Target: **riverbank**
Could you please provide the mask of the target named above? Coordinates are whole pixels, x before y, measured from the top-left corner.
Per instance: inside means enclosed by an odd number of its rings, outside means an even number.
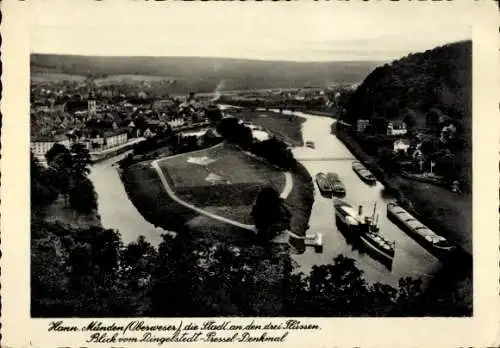
[[[335,134],[345,145],[377,178],[385,187],[388,192],[398,200],[401,206],[410,212],[430,228],[460,246],[470,256],[472,252],[472,203],[470,197],[466,195],[462,196],[434,185],[403,178],[398,175],[389,176],[380,166],[377,159],[367,154],[359,144],[344,130],[336,129]]]
[[[265,109],[257,109],[257,111],[243,110],[233,116],[244,121],[249,122],[262,127],[288,144],[295,146],[304,146],[304,141],[302,133],[302,126],[305,121],[305,119],[299,116],[290,116],[292,115],[273,111],[274,110],[265,111]]]
[[[192,195],[194,191],[187,187],[180,191],[183,199],[187,199],[195,204],[204,203],[203,210],[207,213],[202,214],[176,201],[165,189],[160,177],[152,165],[152,161],[144,161],[128,166],[119,172],[129,198],[137,209],[146,220],[155,225],[170,230],[181,230],[187,227],[199,233],[208,233],[214,237],[219,236],[239,242],[243,241],[247,242],[253,238],[254,233],[249,233],[248,228],[241,228],[210,217],[210,213],[224,218],[236,219],[247,226],[254,226],[249,215],[252,205],[245,204],[243,210],[241,204],[232,206],[243,199],[235,192],[226,196],[217,195],[216,199],[202,200]],[[285,202],[292,214],[291,229],[296,235],[304,236],[307,229],[313,200],[313,192],[312,181],[306,170],[299,164],[297,168],[289,173],[293,184],[286,185],[275,174],[274,184],[278,184],[280,188],[277,192],[287,191]],[[254,161],[250,163],[238,165],[240,171],[245,169],[244,165],[248,165],[247,169],[253,171],[258,163],[261,170],[265,164]],[[269,179],[273,173],[279,173],[283,177],[284,172],[278,172],[271,166],[267,164],[268,169],[273,172],[262,175]],[[195,184],[194,188],[202,193],[205,199],[210,190],[200,191],[200,187]],[[195,158],[189,152],[178,157],[183,159]],[[193,176],[180,175],[177,179],[185,178],[192,180]],[[227,167],[227,172],[231,174],[233,166]],[[176,186],[170,177],[171,182],[166,184]],[[218,188],[216,192],[223,192]],[[248,199],[244,202],[249,203]]]
[[[337,117],[335,112],[333,111],[325,111],[310,109],[306,109],[302,112],[307,113],[316,116],[320,116],[332,118],[336,119]]]
[[[145,138],[138,138],[127,141],[129,142],[100,151],[94,151],[90,152],[91,162],[96,163],[104,160],[118,155],[131,149],[134,145],[142,142],[146,140]]]
[[[102,227],[101,219],[97,211],[94,210],[89,213],[79,213],[67,206],[62,196],[44,209],[38,211],[32,210],[36,215],[42,218],[42,220],[50,224],[57,224],[69,229],[86,229],[94,227]]]
[[[253,224],[251,213],[253,204],[261,188],[267,186],[273,187],[277,192],[282,193],[286,190],[286,196],[293,186],[290,175],[276,168],[259,158],[250,155],[231,144],[223,143],[210,148],[173,156],[158,159],[153,162],[157,169],[158,173],[165,181],[164,186],[168,186],[171,191],[170,196],[175,195],[180,201],[205,211],[216,210],[221,217],[245,224]]]

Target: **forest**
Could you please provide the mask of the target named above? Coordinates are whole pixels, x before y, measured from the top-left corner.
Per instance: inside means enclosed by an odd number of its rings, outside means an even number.
[[[466,130],[470,130],[472,74],[472,41],[465,41],[442,46],[419,53],[411,54],[403,58],[376,68],[367,76],[350,98],[346,111],[342,118],[346,121],[355,121],[359,119],[370,119],[383,118],[392,120],[402,118],[408,110],[414,111],[415,125],[426,126],[428,118],[445,115],[457,122],[461,123]]]
[[[426,169],[434,162],[436,172],[442,175],[447,182],[459,181],[463,191],[470,191],[472,179],[472,41],[463,41],[442,46],[419,53],[412,54],[374,69],[354,92],[343,100],[344,110],[340,117],[343,121],[355,125],[358,119],[370,120],[369,129],[362,133],[353,135],[359,142],[366,149],[375,150],[374,156],[388,160],[392,153],[392,148],[387,150],[386,130],[388,121],[404,121],[408,130],[407,136],[414,150],[418,144],[423,155]]]

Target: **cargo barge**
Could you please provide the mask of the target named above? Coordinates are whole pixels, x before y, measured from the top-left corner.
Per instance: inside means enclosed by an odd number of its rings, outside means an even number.
[[[409,235],[425,248],[438,256],[442,256],[447,255],[456,249],[447,239],[435,233],[419,221],[407,211],[397,204],[393,202],[387,204],[387,215],[390,220],[399,226]]]
[[[332,194],[332,188],[328,179],[327,178],[326,174],[325,174],[321,172],[315,176],[316,183],[320,192],[323,196],[328,196],[329,198]]]
[[[355,161],[351,164],[353,169],[360,178],[364,181],[369,184],[374,184],[376,183],[376,179],[374,175],[360,162],[359,161]]]
[[[326,178],[329,182],[331,186],[332,193],[337,196],[342,197],[346,195],[346,191],[345,186],[338,175],[335,173],[330,172],[326,174]]]

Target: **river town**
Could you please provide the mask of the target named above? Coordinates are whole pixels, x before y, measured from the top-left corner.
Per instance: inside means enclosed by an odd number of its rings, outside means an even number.
[[[117,103],[111,101],[106,89],[100,91],[100,100],[104,98],[110,101],[97,103],[94,90],[86,84],[68,85],[35,84],[32,89],[35,99],[32,105],[32,129],[36,130],[32,137],[32,151],[43,163],[45,154],[54,143],[59,142],[67,146],[72,139],[74,128],[96,119],[98,124],[110,124],[106,127],[85,127],[79,139],[84,141],[94,161],[89,177],[95,188],[98,200],[98,211],[103,227],[120,231],[124,243],[135,241],[141,234],[156,247],[162,240],[161,234],[173,233],[153,225],[141,215],[128,196],[117,169],[117,163],[129,154],[133,145],[155,135],[166,127],[189,134],[188,130],[205,131],[203,111],[212,100],[220,98],[219,92],[199,96],[192,94],[182,97],[167,97],[150,101],[150,106],[135,106],[128,102],[125,95],[118,95],[121,101]],[[367,210],[377,209],[378,223],[385,237],[398,245],[390,268],[373,258],[348,241],[336,226],[332,201],[324,198],[319,190],[314,190],[314,202],[309,220],[310,232],[321,236],[322,253],[317,253],[310,249],[293,257],[302,272],[309,272],[314,265],[328,264],[337,255],[341,254],[356,260],[368,281],[397,285],[399,279],[406,276],[419,277],[425,282],[442,266],[440,261],[386,217],[386,205],[393,200],[380,182],[367,186],[352,169],[352,163],[356,158],[343,143],[330,131],[337,120],[327,116],[296,111],[275,109],[268,111],[305,118],[301,131],[304,141],[314,144],[314,148],[306,146],[297,146],[292,149],[293,155],[308,171],[312,177],[321,172],[335,172],[341,177],[351,202],[356,206],[361,205]],[[326,100],[326,104],[338,97],[339,91],[306,88],[286,92],[287,96],[295,99]],[[73,118],[60,115],[68,115],[68,111],[60,111],[54,100],[72,98],[71,88],[75,88],[74,93],[79,93],[76,104],[80,104],[80,111],[76,111]],[[284,94],[282,90],[272,91],[256,91],[248,97],[263,95],[270,100]],[[149,98],[143,91],[127,97],[142,100]],[[232,105],[216,104],[220,110],[231,109]],[[53,116],[46,117],[49,108],[51,113],[59,116],[56,123]],[[347,85],[343,89],[352,90],[357,85]],[[91,91],[85,96],[84,90]],[[170,116],[175,109],[175,116]]]
[[[442,257],[429,247],[428,243],[442,243],[440,230],[427,228],[411,216],[403,219],[424,235],[423,243],[393,218],[399,214],[394,204],[400,202],[382,176],[357,167],[369,164],[335,129],[351,128],[354,133],[366,128],[365,120],[352,124],[339,120],[343,95],[352,95],[358,84],[341,84],[326,88],[308,88],[223,92],[217,87],[213,93],[176,95],[149,95],[138,86],[139,92],[111,91],[88,80],[71,83],[34,83],[32,87],[31,133],[31,152],[40,164],[49,169],[55,164],[49,153],[59,145],[75,153],[74,146],[78,145],[88,152],[91,163],[87,179],[96,193],[91,214],[75,214],[69,210],[61,195],[50,205],[45,216],[50,223],[69,223],[70,228],[95,227],[118,231],[121,245],[131,245],[143,238],[150,245],[159,250],[166,240],[164,235],[175,237],[184,226],[215,239],[226,236],[260,232],[253,213],[259,198],[248,192],[256,187],[262,191],[271,185],[287,208],[292,219],[288,226],[279,227],[283,233],[270,242],[289,246],[296,273],[310,274],[319,266],[328,266],[340,256],[353,261],[367,284],[383,284],[397,288],[404,279],[417,279],[424,289],[444,274],[451,274],[449,253]],[[296,167],[288,169],[255,150],[269,140],[275,140],[293,160]],[[324,173],[337,178],[341,185],[343,196],[338,199],[326,194],[318,177]],[[239,128],[249,131],[251,148],[231,139],[221,126],[232,122],[234,135]],[[455,243],[460,250],[470,250],[470,237]],[[353,233],[359,224],[360,238],[353,238]],[[137,281],[147,284],[150,280],[145,276]],[[340,202],[347,204],[347,209],[341,208]],[[387,122],[392,127],[397,122]]]
[[[398,246],[391,270],[347,242],[343,234],[338,231],[334,219],[334,213],[331,201],[322,197],[320,191],[315,189],[315,198],[309,223],[311,231],[322,234],[323,242],[323,253],[317,253],[310,250],[300,255],[293,256],[298,263],[301,271],[307,272],[315,265],[328,264],[336,255],[341,254],[354,258],[365,274],[367,280],[397,285],[398,279],[404,276],[422,277],[423,281],[440,268],[441,262],[394,224],[387,219],[384,206],[392,199],[385,194],[383,185],[378,182],[372,186],[366,185],[351,168],[352,162],[355,158],[342,142],[330,134],[331,118],[299,112],[284,111],[307,119],[302,130],[304,139],[315,142],[315,149],[304,147],[293,148],[293,155],[305,166],[312,176],[319,172],[335,171],[341,176],[349,195],[349,199],[371,209],[376,203],[381,213],[379,223],[387,238],[396,241]],[[151,243],[156,245],[162,241],[161,234],[167,232],[145,220],[129,199],[114,164],[128,154],[126,152],[94,164],[90,176],[98,195],[99,212],[104,227],[120,230],[124,243],[137,240],[139,230]]]

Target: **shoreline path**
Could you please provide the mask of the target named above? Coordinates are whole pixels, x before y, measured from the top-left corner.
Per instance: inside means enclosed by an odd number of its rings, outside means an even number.
[[[254,225],[240,223],[240,222],[230,219],[208,212],[189,203],[179,198],[172,189],[168,183],[164,174],[158,163],[162,161],[187,154],[179,154],[173,156],[165,157],[152,161],[151,165],[155,170],[159,177],[163,187],[167,194],[176,202],[200,214],[208,217],[252,232],[257,234],[257,230]],[[293,188],[293,180],[290,172],[284,172],[285,178],[285,185],[280,195],[281,199],[286,199],[292,190]],[[299,236],[290,231],[285,232],[296,239],[306,239],[306,236]],[[189,154],[194,154],[202,151],[206,151],[207,149],[190,152]],[[222,146],[222,143],[209,148],[212,149]]]

